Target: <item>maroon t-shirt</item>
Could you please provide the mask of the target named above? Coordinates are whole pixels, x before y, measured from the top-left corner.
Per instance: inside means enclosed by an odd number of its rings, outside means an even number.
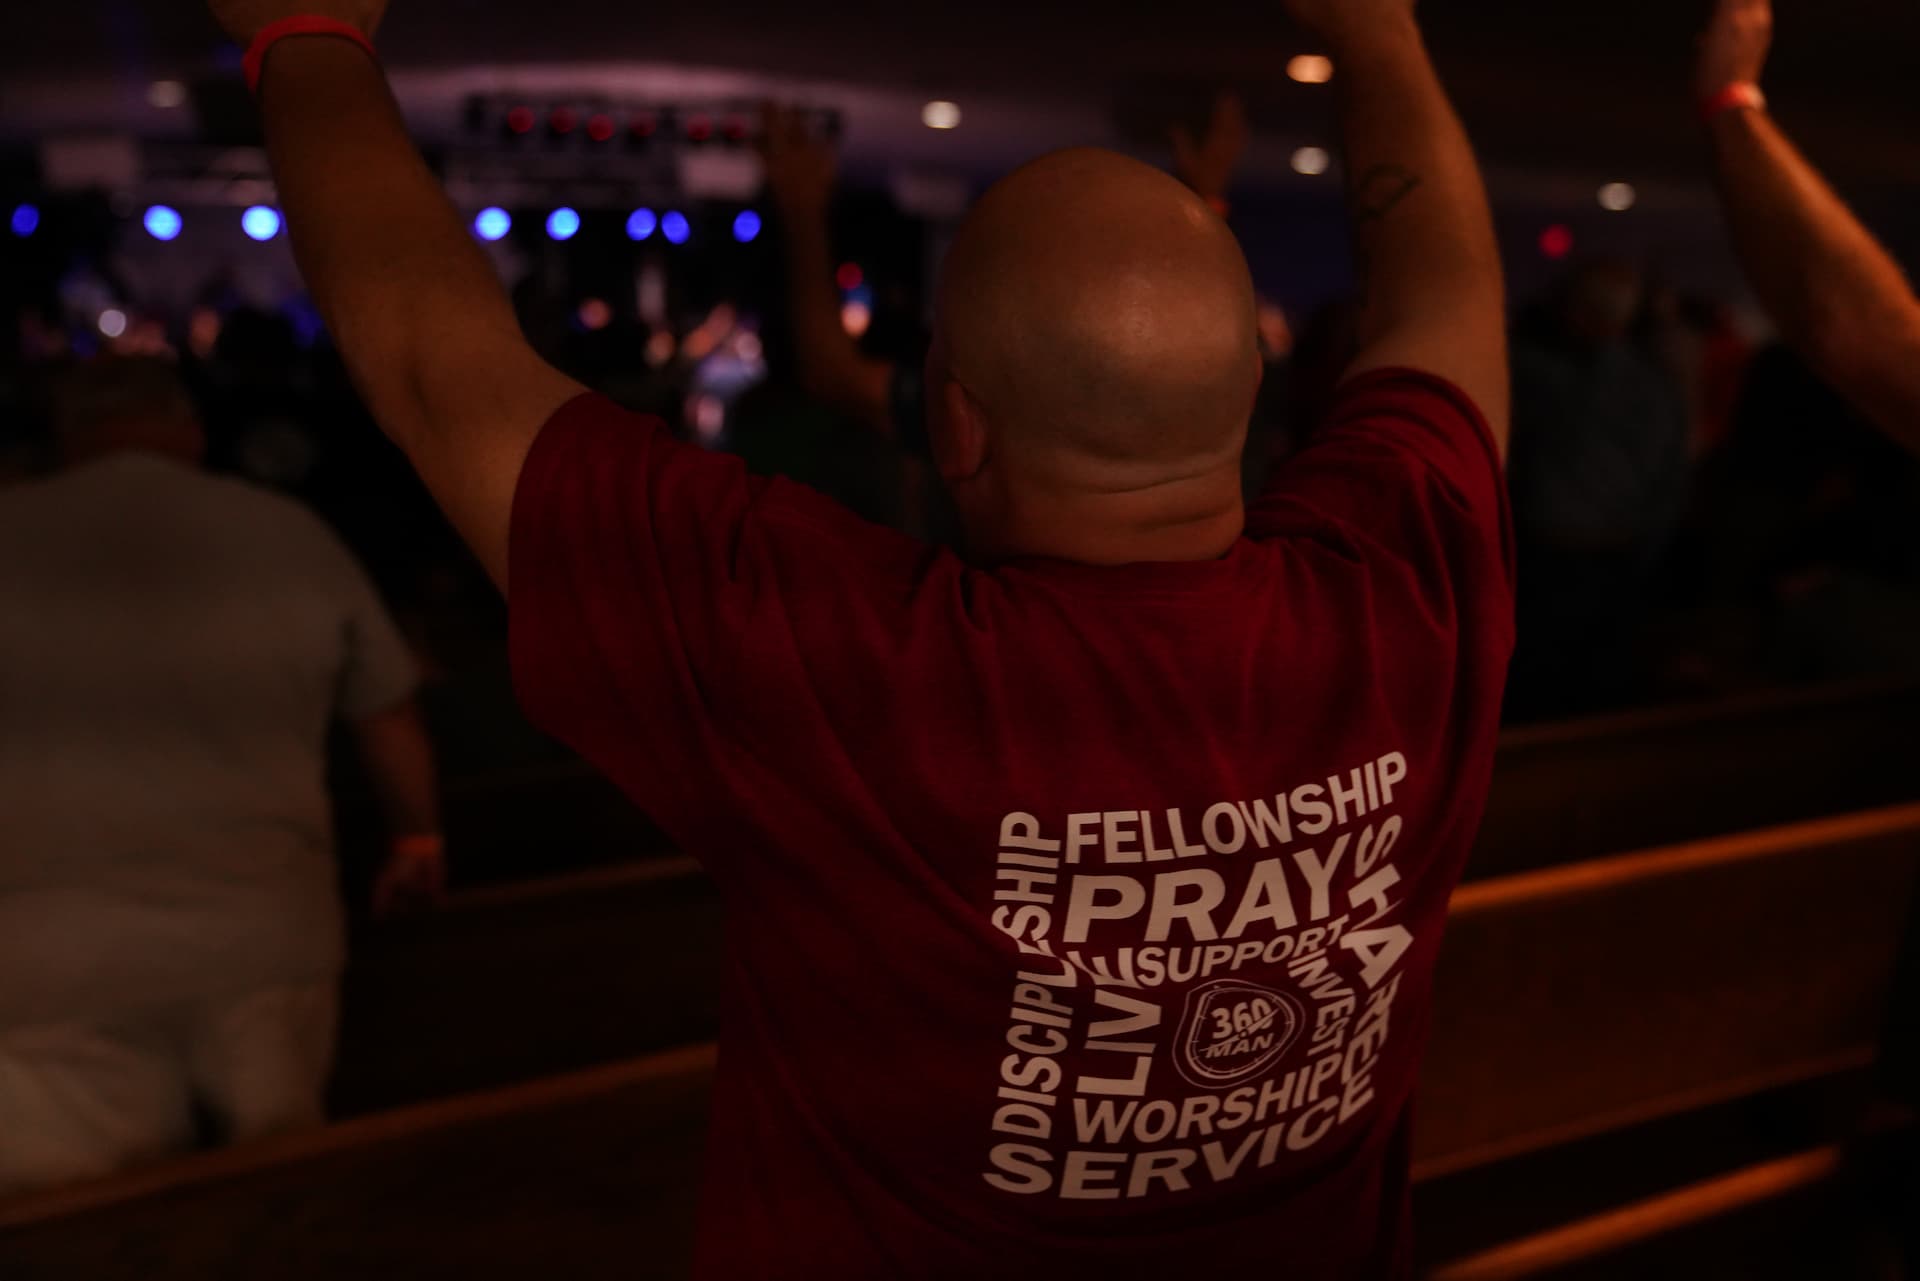
[[[1271,1277],[1300,1281],[1404,1274],[1409,1110],[1446,906],[1483,808],[1512,633],[1510,525],[1492,439],[1472,403],[1440,379],[1395,369],[1348,382],[1326,424],[1249,511],[1246,537],[1218,561],[1103,567],[1036,559],[984,569],[857,519],[804,487],[756,477],[595,396],[574,400],[547,425],[527,460],[512,515],[511,630],[517,688],[533,720],[603,769],[711,872],[725,897],[727,940],[722,1036],[697,1254],[703,1279]]]

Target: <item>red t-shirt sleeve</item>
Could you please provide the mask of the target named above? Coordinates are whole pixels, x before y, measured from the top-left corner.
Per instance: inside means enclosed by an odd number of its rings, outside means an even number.
[[[1338,541],[1376,561],[1383,557],[1408,571],[1416,591],[1430,602],[1496,622],[1511,645],[1514,545],[1506,484],[1493,436],[1478,408],[1463,391],[1444,379],[1412,369],[1373,370],[1343,384],[1327,417],[1300,452],[1278,467],[1248,514],[1248,534],[1256,539],[1299,537]]]
[[[813,721],[792,703],[809,685],[793,614],[840,619],[848,630],[848,656],[909,589],[918,545],[855,517],[815,492],[784,480],[749,476],[740,460],[677,442],[659,421],[631,413],[598,396],[582,396],[561,409],[538,436],[517,482],[509,555],[510,644],[516,694],[532,722],[606,772],[681,845],[698,848],[742,839],[749,818],[732,798],[765,792],[790,753],[822,750],[808,739]]]

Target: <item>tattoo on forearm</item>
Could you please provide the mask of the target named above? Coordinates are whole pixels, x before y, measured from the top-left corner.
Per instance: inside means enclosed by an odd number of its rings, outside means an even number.
[[[1422,183],[1420,175],[1400,165],[1388,163],[1373,166],[1354,181],[1351,198],[1355,223],[1363,224],[1384,218]]]
[[[1363,233],[1368,225],[1383,219],[1404,201],[1423,182],[1420,175],[1400,165],[1385,162],[1371,167],[1352,182],[1350,197],[1355,237],[1357,283],[1360,305],[1364,310],[1371,302],[1372,256]]]

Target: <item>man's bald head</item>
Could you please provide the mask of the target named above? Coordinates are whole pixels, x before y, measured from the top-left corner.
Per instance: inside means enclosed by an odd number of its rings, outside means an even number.
[[[1051,154],[1013,173],[985,194],[962,228],[946,260],[939,292],[936,343],[937,371],[963,386],[993,429],[993,450],[1045,484],[1102,491],[1143,488],[1217,469],[1237,459],[1260,376],[1254,291],[1242,252],[1232,234],[1204,203],[1172,178],[1142,163],[1102,150],[1080,149]]]

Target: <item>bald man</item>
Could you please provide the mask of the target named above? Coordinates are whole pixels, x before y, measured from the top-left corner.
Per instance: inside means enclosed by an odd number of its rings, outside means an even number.
[[[933,454],[967,526],[967,559],[865,524],[800,486],[757,478],[574,386],[527,350],[493,275],[414,151],[375,64],[347,38],[287,38],[266,57],[261,99],[280,192],[305,272],[374,411],[508,593],[517,687],[533,718],[605,770],[713,873],[729,912],[723,1031],[695,1270],[702,1278],[1162,1278],[1206,1271],[1326,1279],[1405,1275],[1409,1107],[1446,903],[1482,809],[1512,631],[1509,540],[1499,465],[1506,420],[1502,287],[1484,195],[1469,148],[1425,56],[1408,0],[1292,0],[1339,64],[1365,297],[1362,350],[1322,430],[1249,509],[1236,465],[1258,379],[1252,290],[1236,243],[1202,200],[1144,164],[1093,150],[1046,156],[984,197],[945,265],[928,379]],[[243,42],[308,0],[216,0],[215,8]],[[370,31],[382,6],[337,2],[332,13]]]
[[[776,209],[784,246],[787,314],[800,384],[809,395],[870,431],[891,439],[917,457],[927,449],[924,370],[866,354],[843,326],[829,227],[829,210],[837,177],[837,146],[807,110],[769,103],[764,111],[760,147],[768,193]],[[1246,143],[1247,127],[1243,104],[1234,93],[1221,93],[1199,138],[1182,126],[1169,131],[1181,181],[1218,211],[1227,211],[1226,198]]]

